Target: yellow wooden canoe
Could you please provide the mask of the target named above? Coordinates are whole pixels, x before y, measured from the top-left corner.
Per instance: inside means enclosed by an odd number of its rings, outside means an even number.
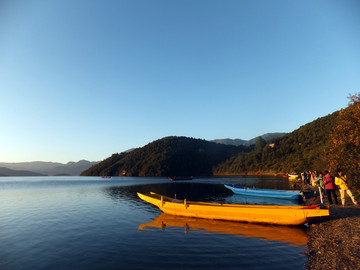
[[[193,202],[185,200],[180,200],[163,196],[152,192],[148,195],[137,193],[140,198],[160,208],[164,213],[181,216],[193,217],[210,219],[223,220],[258,223],[263,223],[283,225],[300,225],[309,222],[314,217],[329,216],[329,209],[312,208],[301,206],[283,206],[261,205],[246,205],[228,204]]]
[[[275,225],[264,224],[243,223],[218,220],[208,220],[204,219],[171,215],[163,213],[153,220],[147,223],[140,225],[138,229],[141,230],[153,230],[158,229],[165,230],[170,227],[183,228],[185,233],[192,231],[199,231],[207,234],[211,233],[224,234],[230,234],[239,237],[251,237],[258,238],[265,241],[275,241],[287,243],[293,246],[307,245],[308,239],[306,232],[300,227],[292,227],[284,226],[280,227]]]

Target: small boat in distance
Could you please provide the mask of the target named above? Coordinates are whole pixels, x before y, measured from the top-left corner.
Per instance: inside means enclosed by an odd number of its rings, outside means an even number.
[[[251,196],[264,197],[271,198],[296,200],[301,199],[301,195],[300,191],[282,190],[267,189],[249,188],[235,185],[231,185],[225,184],[224,186],[227,188],[231,190],[236,194]]]
[[[139,198],[158,207],[162,211],[168,214],[181,216],[220,220],[224,220],[244,222],[261,223],[283,225],[301,225],[310,221],[312,217],[329,216],[329,209],[320,209],[319,205],[305,206],[290,206],[268,205],[250,205],[228,204],[217,203],[195,202],[188,201],[185,199],[181,200],[168,197],[151,192],[150,194],[146,195],[137,192]]]
[[[111,178],[111,176],[101,176],[101,178],[108,179],[106,178]]]
[[[172,181],[179,181],[188,180],[192,180],[193,178],[193,176],[187,177],[178,177],[175,176],[171,177],[167,177]]]

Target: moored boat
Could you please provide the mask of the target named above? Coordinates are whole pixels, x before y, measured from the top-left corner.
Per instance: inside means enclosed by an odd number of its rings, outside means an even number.
[[[137,193],[140,198],[156,206],[165,213],[173,215],[211,219],[220,220],[260,223],[283,225],[300,225],[309,222],[314,217],[329,216],[329,209],[320,209],[317,205],[311,206],[297,206],[251,205],[226,204],[216,203],[194,202],[184,200],[180,200],[160,195],[155,193],[151,193],[147,195]]]
[[[236,185],[231,185],[225,184],[224,186],[229,189],[233,191],[236,194],[251,196],[264,197],[270,198],[285,199],[289,199],[296,200],[301,198],[301,196],[300,191],[282,190],[265,189],[251,188],[244,187]]]
[[[171,177],[167,177],[172,181],[177,181],[188,180],[192,180],[193,178],[193,176],[187,177],[178,177],[175,176]]]

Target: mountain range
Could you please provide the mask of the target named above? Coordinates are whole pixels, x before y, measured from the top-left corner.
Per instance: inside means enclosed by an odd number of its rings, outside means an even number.
[[[86,160],[82,160],[78,162],[69,162],[65,164],[56,162],[46,162],[40,161],[26,162],[12,163],[0,162],[0,176],[55,176],[66,175],[75,176],[79,175],[84,171],[100,162],[91,162]],[[234,139],[225,139],[218,139],[211,141],[220,144],[236,146],[250,146],[255,144],[256,138],[250,140]],[[268,133],[261,136],[260,137],[267,140],[281,136],[285,135],[287,133]],[[130,150],[124,151],[124,153],[129,153],[137,149],[128,149]]]
[[[114,154],[110,157],[93,166],[81,174],[85,176],[96,176],[100,175],[105,176],[173,176],[175,175],[180,176],[188,175],[201,176],[211,175],[213,165],[221,162],[238,153],[247,149],[245,146],[237,146],[221,144],[200,139],[184,137],[170,136],[152,142],[142,147],[127,153]]]
[[[336,122],[338,111],[332,114],[315,120],[290,133],[268,133],[248,141],[239,139],[220,139],[209,141],[193,138],[172,136],[159,139],[142,147],[115,154],[100,162],[91,162],[84,160],[77,162],[70,162],[66,164],[49,162],[0,163],[0,175],[73,175],[96,176],[102,175],[111,176],[196,176],[222,175],[282,173],[305,170],[315,167],[323,167],[326,162],[323,155],[327,140],[328,132]]]
[[[65,164],[61,163],[53,162],[46,162],[38,161],[30,162],[10,163],[0,162],[0,176],[25,176],[54,175],[69,175],[73,176],[80,175],[81,172],[98,163],[99,162],[91,162],[86,160],[82,160],[77,162],[69,162]]]
[[[88,176],[102,175],[107,176],[198,176],[225,175],[264,174],[283,174],[291,172],[299,172],[307,170],[325,170],[328,166],[325,152],[330,132],[336,123],[339,112],[335,112],[327,116],[319,118],[305,125],[290,133],[285,133],[266,134],[250,141],[225,139],[220,140],[208,141],[193,138],[172,136],[159,139],[132,151],[115,154],[84,171],[81,175]],[[272,138],[267,140],[264,138]]]
[[[86,170],[80,175],[89,176],[96,176],[100,175],[105,176],[169,176],[182,175],[205,176],[212,175],[215,166],[240,153],[244,153],[251,152],[256,146],[258,140],[266,141],[263,138],[277,138],[286,133],[273,133],[271,134],[266,134],[255,139],[248,141],[237,139],[222,139],[211,141],[185,137],[171,136],[159,139],[146,145],[146,146],[118,154],[114,154],[110,157]]]
[[[45,176],[42,174],[36,173],[31,171],[21,170],[15,170],[9,169],[5,167],[0,167],[0,176]]]

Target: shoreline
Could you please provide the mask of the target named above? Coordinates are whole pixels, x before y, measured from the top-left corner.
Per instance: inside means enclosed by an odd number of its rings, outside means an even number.
[[[306,255],[308,256],[308,261],[305,270],[320,269],[360,269],[360,206],[350,205],[349,204],[344,207],[337,205],[330,207],[330,216],[321,218],[321,220],[316,221],[310,225],[307,231],[309,239]]]

